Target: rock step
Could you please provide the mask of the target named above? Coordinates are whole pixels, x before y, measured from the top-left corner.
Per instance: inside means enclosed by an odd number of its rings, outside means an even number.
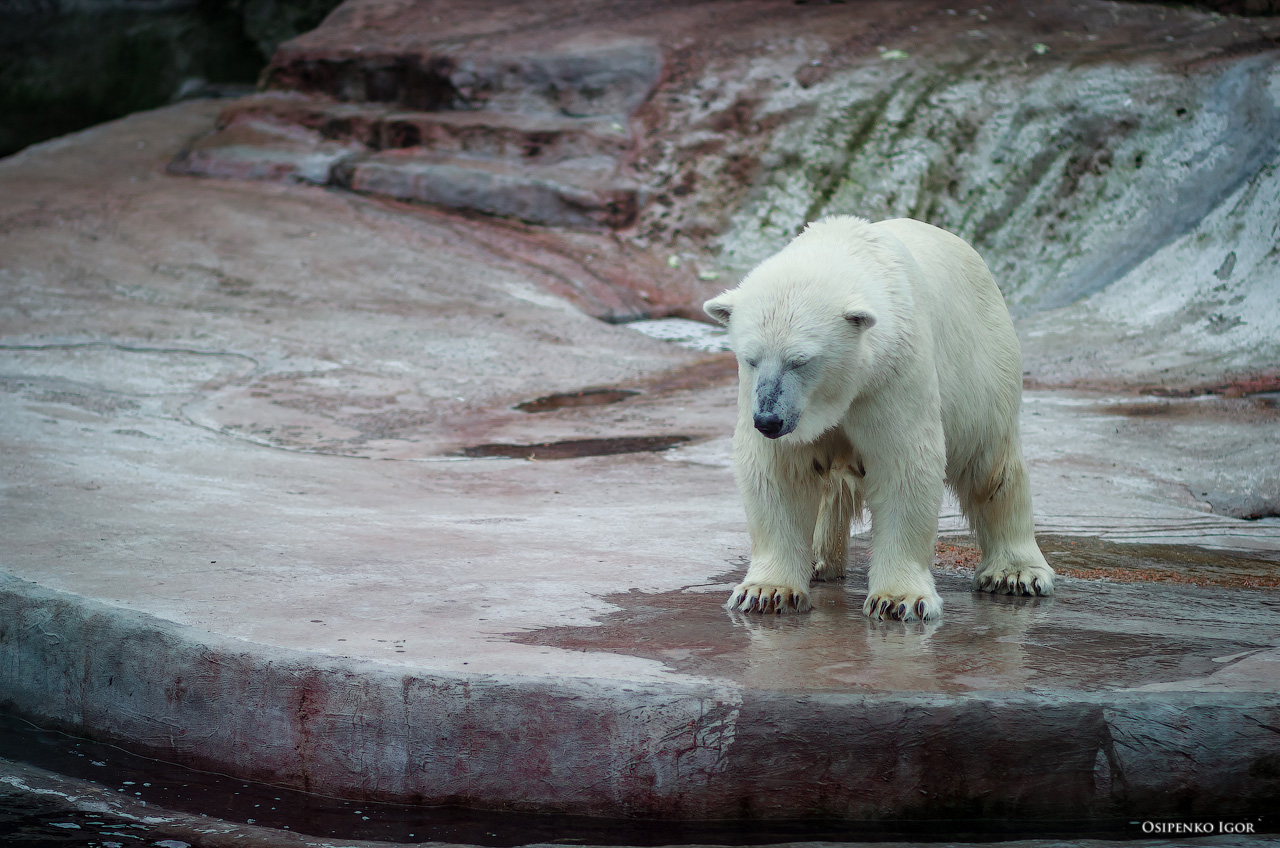
[[[648,38],[591,36],[532,52],[509,53],[441,47],[408,46],[358,53],[325,43],[321,32],[281,45],[265,73],[267,88],[328,95],[344,101],[394,104],[416,110],[479,109],[577,117],[630,115],[656,86],[664,63],[658,43]]]
[[[345,103],[326,97],[270,93],[241,99],[223,111],[217,124],[223,131],[247,122],[266,122],[311,129],[328,141],[357,144],[374,151],[415,147],[448,153],[547,163],[598,155],[621,156],[631,144],[630,134],[622,122],[613,118],[575,118],[488,111],[450,111],[436,112],[406,111],[386,105],[363,103]]]
[[[361,192],[520,219],[535,224],[595,230],[628,226],[639,212],[638,188],[617,176],[619,161],[629,139],[614,121],[479,112],[407,113],[369,105],[345,104],[322,98],[265,95],[246,98],[222,111],[216,131],[194,142],[169,165],[170,173],[195,176],[301,182],[342,187]]]
[[[549,166],[525,166],[497,160],[445,155],[409,148],[346,158],[334,165],[331,182],[354,191],[513,218],[536,224],[587,229],[620,228],[633,222],[639,207],[639,188],[616,177],[615,161],[607,157],[590,157]]]
[[[187,176],[328,184],[334,167],[338,162],[366,151],[361,145],[324,140],[315,130],[268,121],[245,118],[196,140],[174,158],[167,167],[168,173]]]
[[[168,172],[179,175],[300,182],[336,186],[364,193],[512,218],[535,224],[593,230],[621,228],[633,222],[639,207],[639,188],[616,176],[616,160],[607,156],[583,157],[546,166],[410,148],[371,153],[360,145],[326,140],[313,130],[245,119],[194,143],[171,162]]]

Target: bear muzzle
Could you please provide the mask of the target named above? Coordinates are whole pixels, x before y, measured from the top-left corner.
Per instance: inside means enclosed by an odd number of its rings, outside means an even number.
[[[782,417],[772,413],[756,413],[753,418],[755,428],[763,435],[771,439],[777,439],[794,431],[797,422],[791,421],[785,421]]]
[[[758,375],[753,394],[753,422],[756,429],[767,438],[776,439],[795,431],[800,417],[796,402],[799,391],[795,374],[784,369],[767,368]]]

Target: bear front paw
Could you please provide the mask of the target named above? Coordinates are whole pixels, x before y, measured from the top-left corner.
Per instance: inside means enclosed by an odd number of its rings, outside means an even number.
[[[1054,591],[1054,571],[1046,564],[1028,564],[1026,565],[1012,565],[1005,568],[998,567],[986,569],[979,567],[974,579],[974,589],[998,594],[1036,596],[1045,596],[1052,595]]]
[[[745,612],[753,612],[781,614],[785,612],[805,612],[811,609],[810,597],[806,591],[780,586],[756,583],[742,583],[734,589],[726,605],[727,609]]]
[[[873,592],[868,596],[863,608],[864,615],[876,620],[896,620],[906,622],[920,620],[925,621],[934,620],[940,617],[942,609],[942,600],[934,591],[927,594],[914,593],[900,594],[889,592]]]

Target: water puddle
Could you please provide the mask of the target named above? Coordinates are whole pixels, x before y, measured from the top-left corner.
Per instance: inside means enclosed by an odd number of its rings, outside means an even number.
[[[1216,383],[1210,383],[1192,386],[1173,388],[1158,386],[1149,388],[1150,394],[1164,397],[1183,398],[1197,397],[1209,395],[1227,398],[1238,398],[1252,396],[1264,396],[1280,392],[1280,372],[1275,373],[1261,373]]]
[[[617,403],[639,394],[637,390],[598,388],[589,388],[580,391],[554,394],[517,404],[514,408],[527,413],[540,413],[566,408],[598,406]]]
[[[1037,540],[1048,561],[1059,574],[1087,579],[1104,579],[1116,582],[1155,582],[1242,589],[1280,589],[1280,551],[1238,551],[1213,549],[1189,545],[1125,544],[1109,542],[1090,537],[1074,537],[1038,534]]]
[[[533,460],[537,461],[646,452],[663,451],[694,440],[692,436],[682,435],[666,435],[579,439],[528,444],[516,444],[496,443],[472,446],[464,449],[462,455],[471,458],[501,457]]]
[[[1274,645],[1280,626],[1280,595],[1243,590],[1280,587],[1276,560],[1194,547],[1114,544],[1091,539],[1041,536],[1038,540],[1050,563],[1063,578],[1053,597],[1018,597],[972,592],[971,583],[980,553],[964,536],[938,543],[933,573],[945,607],[941,621],[921,623],[873,622],[861,612],[867,590],[868,538],[856,536],[851,544],[847,579],[810,585],[813,609],[809,614],[776,616],[727,612],[721,604],[745,572],[745,559],[716,586],[652,593],[635,590],[603,597],[616,608],[585,626],[551,627],[507,635],[513,642],[569,650],[623,654],[655,660],[682,674],[727,680],[761,689],[898,693],[908,691],[944,692],[1057,690],[1094,692],[1206,678],[1225,668],[1219,659]],[[1118,610],[1127,624],[1116,627]]]
[[[1191,396],[1152,396],[1136,399],[1115,398],[1094,404],[1094,410],[1101,413],[1136,418],[1201,419],[1209,420],[1224,419],[1239,422],[1266,423],[1280,419],[1280,407],[1277,403],[1280,393],[1270,392],[1241,396],[1229,396],[1210,394]]]
[[[681,318],[664,318],[662,319],[646,319],[628,322],[626,326],[653,338],[669,342],[685,348],[707,352],[723,352],[729,350],[726,330],[720,326]]]

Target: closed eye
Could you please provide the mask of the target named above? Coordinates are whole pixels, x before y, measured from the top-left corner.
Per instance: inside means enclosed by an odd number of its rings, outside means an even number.
[[[783,366],[789,370],[797,370],[808,364],[813,360],[809,357],[796,357],[787,360]]]

